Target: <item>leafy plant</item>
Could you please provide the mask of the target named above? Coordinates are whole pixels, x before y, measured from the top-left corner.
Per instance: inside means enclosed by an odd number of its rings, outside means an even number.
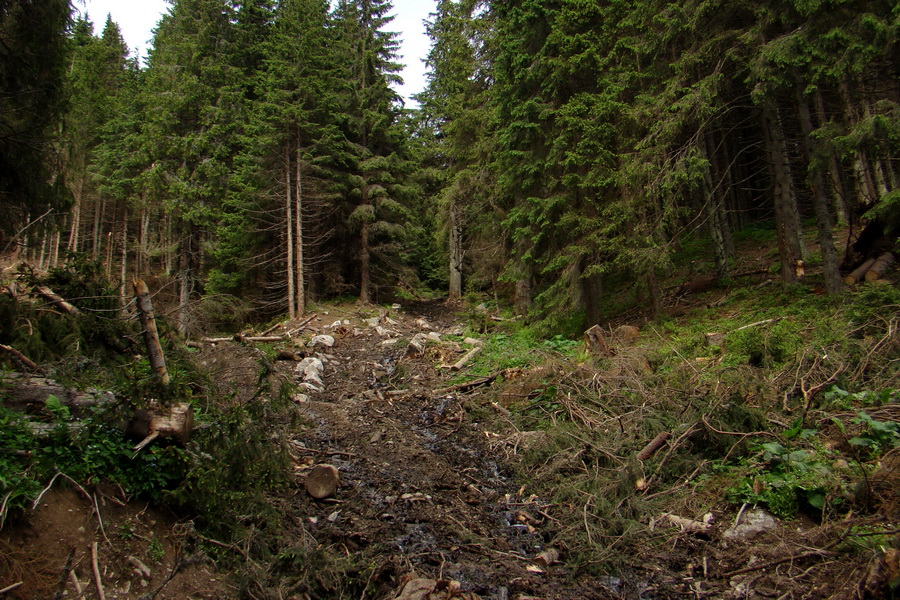
[[[900,445],[900,423],[877,421],[864,412],[859,412],[859,417],[853,420],[854,424],[867,426],[864,430],[849,440],[849,444],[867,449],[870,455],[879,456],[888,450]]]

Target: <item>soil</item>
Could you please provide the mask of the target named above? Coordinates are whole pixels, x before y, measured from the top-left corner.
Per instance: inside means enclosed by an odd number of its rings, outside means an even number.
[[[281,499],[285,532],[306,547],[341,548],[348,555],[365,552],[376,561],[370,575],[371,589],[394,590],[378,597],[413,599],[488,598],[502,600],[644,598],[855,598],[878,568],[894,568],[836,554],[831,529],[808,522],[783,522],[754,538],[725,543],[721,533],[734,522],[735,514],[716,514],[710,528],[700,535],[659,524],[654,544],[630,550],[616,575],[592,575],[570,565],[560,532],[579,525],[582,516],[534,495],[515,476],[518,457],[541,433],[518,431],[499,404],[492,402],[487,387],[449,391],[455,382],[475,379],[448,369],[471,347],[463,342],[429,342],[423,354],[408,352],[407,341],[419,333],[460,331],[455,306],[437,301],[362,313],[350,306],[316,316],[306,333],[333,335],[335,346],[309,349],[285,343],[285,349],[319,357],[325,364],[322,389],[295,396],[294,408],[300,417],[289,442],[296,485]],[[155,598],[180,599],[259,597],[209,560],[188,560],[179,553],[191,526],[159,508],[126,500],[120,490],[102,487],[83,490],[59,480],[25,519],[0,531],[0,587],[23,582],[4,596],[11,598],[76,598],[75,578],[88,598],[99,598],[92,566],[91,545],[96,544],[100,579],[107,599]],[[198,357],[221,387],[234,385],[237,401],[254,395],[261,353],[250,345],[227,342],[199,350]],[[322,462],[337,468],[341,483],[334,497],[316,501],[305,492],[305,476]],[[296,361],[274,361],[274,377],[295,381]],[[425,594],[400,593],[410,579],[428,579]],[[381,331],[365,321],[377,314]],[[302,598],[287,591],[283,598]]]

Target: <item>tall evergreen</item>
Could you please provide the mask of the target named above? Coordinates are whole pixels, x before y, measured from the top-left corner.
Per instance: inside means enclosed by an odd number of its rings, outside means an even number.
[[[16,235],[28,220],[40,217],[47,209],[62,206],[68,199],[65,183],[65,174],[60,165],[54,144],[64,106],[64,80],[68,42],[66,36],[70,20],[70,3],[66,0],[47,0],[40,2],[24,0],[6,0],[0,7],[0,89],[0,209],[5,216],[0,223],[0,236]],[[0,251],[5,251],[9,245],[0,237]]]

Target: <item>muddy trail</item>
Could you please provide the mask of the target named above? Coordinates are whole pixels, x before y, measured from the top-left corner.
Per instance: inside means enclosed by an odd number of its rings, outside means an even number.
[[[305,362],[278,361],[272,366],[278,377],[300,383],[294,406],[300,418],[288,441],[297,483],[288,511],[293,534],[308,544],[338,548],[349,554],[363,553],[376,563],[369,583],[398,587],[402,598],[614,598],[602,581],[575,578],[566,565],[563,548],[553,546],[558,521],[552,505],[534,496],[512,476],[509,461],[528,446],[530,435],[516,430],[500,405],[489,403],[488,424],[480,422],[467,407],[481,388],[464,384],[483,379],[450,368],[479,344],[476,339],[461,340],[462,327],[446,304],[414,304],[381,311],[375,316],[335,311],[318,316],[308,325],[313,347],[304,349]],[[258,366],[252,349],[234,347],[224,354],[219,348],[205,350],[200,361],[213,371],[240,380]],[[340,485],[334,496],[318,501],[310,497],[303,483],[313,467],[326,463],[339,472]],[[303,382],[309,362],[321,361],[321,372]],[[241,375],[241,355],[248,359]]]

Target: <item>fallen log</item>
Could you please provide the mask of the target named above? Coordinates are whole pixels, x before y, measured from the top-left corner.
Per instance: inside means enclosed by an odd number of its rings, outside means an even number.
[[[846,285],[856,285],[866,273],[875,263],[875,259],[869,259],[861,264],[854,270],[843,278]]]
[[[193,427],[193,411],[191,405],[187,403],[175,404],[167,407],[159,406],[154,403],[148,408],[136,411],[128,425],[127,432],[133,436],[143,438],[133,449],[136,453],[159,437],[170,438],[181,444],[185,444],[188,440]]]
[[[80,312],[76,307],[54,292],[49,287],[43,286],[35,286],[33,289],[37,294],[47,300],[60,311],[73,316],[77,316]]]
[[[62,405],[75,409],[86,408],[116,403],[117,399],[112,392],[105,392],[94,389],[78,390],[67,388],[56,382],[45,377],[16,373],[8,373],[4,375],[0,388],[5,398],[4,403],[22,410],[32,407],[43,407],[51,395],[57,397]]]
[[[880,256],[865,273],[865,281],[868,283],[874,282],[880,279],[895,262],[895,257],[893,253],[889,252]]]

